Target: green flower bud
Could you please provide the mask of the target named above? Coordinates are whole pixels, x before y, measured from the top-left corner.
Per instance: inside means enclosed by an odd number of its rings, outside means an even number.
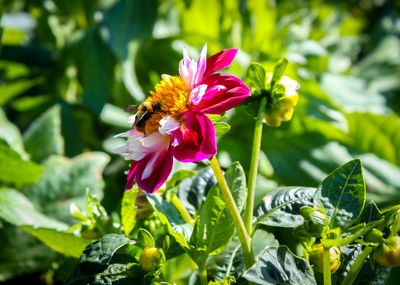
[[[396,236],[398,237],[391,237],[387,239],[376,249],[375,254],[375,258],[377,262],[384,266],[389,267],[395,267],[400,266],[400,237]]]
[[[288,121],[293,117],[294,108],[297,104],[299,98],[298,94],[296,90],[300,88],[300,85],[295,81],[286,76],[282,76],[281,80],[275,84],[277,85],[271,91],[268,97],[265,113],[263,118],[263,122],[270,126],[276,127],[280,126],[282,121]],[[270,89],[273,74],[269,72],[266,76],[266,90]]]
[[[314,267],[314,269],[318,271],[323,272],[323,255],[324,249],[322,244],[317,244],[312,246],[312,248],[309,254],[309,258],[310,262]],[[339,268],[341,263],[341,252],[339,248],[335,246],[334,246],[330,248],[330,269],[331,273],[332,273],[336,272]]]
[[[160,264],[162,259],[162,255],[158,249],[154,247],[146,247],[141,254],[139,260],[140,266],[141,264],[142,269],[148,272],[153,270]]]

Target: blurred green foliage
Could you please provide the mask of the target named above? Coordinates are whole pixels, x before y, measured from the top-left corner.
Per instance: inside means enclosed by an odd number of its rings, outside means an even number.
[[[400,200],[400,16],[399,1],[355,0],[348,1],[296,0],[157,0],[70,0],[3,0],[0,5],[0,219],[0,282],[31,273],[45,273],[47,283],[68,279],[73,261],[64,258],[16,226],[25,225],[25,230],[40,239],[51,228],[54,235],[77,222],[69,213],[71,202],[85,209],[86,189],[97,197],[110,215],[118,213],[123,194],[128,163],[111,151],[124,143],[112,137],[130,128],[123,106],[141,103],[164,73],[176,76],[183,46],[188,47],[190,55],[197,56],[203,44],[208,43],[209,55],[226,48],[239,48],[240,52],[228,72],[242,78],[251,62],[259,62],[269,73],[281,56],[289,59],[287,75],[300,83],[300,98],[292,120],[276,129],[266,128],[263,137],[256,196],[258,200],[278,186],[292,185],[314,187],[337,167],[354,158],[360,158],[363,164],[368,200],[373,200],[381,207],[389,207]],[[230,131],[219,138],[218,157],[222,166],[227,168],[233,161],[239,161],[248,172],[254,120],[252,111],[242,105],[228,114]],[[81,239],[75,242],[77,253],[88,240]]]

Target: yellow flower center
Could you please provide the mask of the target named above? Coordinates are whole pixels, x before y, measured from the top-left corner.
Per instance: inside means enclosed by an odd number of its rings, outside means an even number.
[[[151,110],[151,116],[145,121],[144,132],[147,135],[158,130],[160,120],[165,117],[170,116],[178,117],[188,109],[190,89],[187,86],[185,81],[179,76],[173,76],[163,75],[161,81],[155,87],[155,91],[150,91],[151,96],[146,99],[143,103],[144,106],[152,106],[153,103],[158,103],[160,111],[155,110]],[[137,127],[136,127],[139,131],[143,131]]]

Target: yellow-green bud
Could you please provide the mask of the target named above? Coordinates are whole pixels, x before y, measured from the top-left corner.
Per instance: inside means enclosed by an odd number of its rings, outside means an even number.
[[[162,257],[162,255],[158,249],[154,247],[146,247],[141,254],[139,260],[140,266],[141,264],[142,269],[148,272],[153,270],[154,269],[160,264]]]
[[[312,246],[312,248],[309,254],[310,263],[312,264],[317,271],[323,272],[323,255],[324,249],[322,244],[317,244]],[[341,252],[339,248],[335,246],[334,246],[330,248],[330,269],[331,273],[332,273],[336,272],[339,268],[341,263]]]
[[[270,126],[276,127],[280,126],[282,121],[288,121],[293,117],[294,108],[297,104],[299,97],[296,90],[301,87],[297,82],[293,80],[286,76],[282,76],[281,80],[276,84],[281,88],[273,88],[272,93],[268,101],[263,119],[263,122]],[[272,77],[272,73],[268,73],[266,76],[266,89],[270,88]]]
[[[389,267],[395,267],[400,266],[400,237],[396,236],[398,237],[391,237],[387,239],[379,246],[375,252],[375,258],[377,262],[384,266]]]

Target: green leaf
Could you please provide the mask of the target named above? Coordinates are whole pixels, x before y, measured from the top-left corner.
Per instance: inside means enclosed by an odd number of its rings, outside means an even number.
[[[196,171],[181,169],[173,174],[173,176],[167,180],[166,185],[166,189],[170,189],[176,186],[180,186],[178,185],[185,179],[194,176],[196,173]]]
[[[400,128],[400,121],[398,116],[394,114],[390,116],[375,115],[370,113],[354,113],[346,115],[349,126],[349,136],[352,140],[350,145],[361,152],[368,153],[374,153],[379,157],[396,165],[400,166],[400,155],[398,152],[398,148],[400,145],[400,135],[398,131]]]
[[[83,37],[78,42],[71,46],[69,52],[75,56],[75,62],[79,71],[79,77],[83,90],[83,102],[90,110],[96,114],[100,114],[101,111],[105,104],[109,102],[113,79],[109,72],[114,69],[115,60],[114,56],[100,37],[98,29],[87,29]],[[98,60],[100,58],[103,60]]]
[[[342,230],[350,227],[360,214],[364,205],[366,192],[361,163],[360,159],[355,159],[345,164],[331,173],[320,185],[315,193],[314,202],[314,208],[317,209],[317,205],[321,205],[327,213],[330,228],[340,227]]]
[[[30,226],[22,226],[22,228],[51,248],[56,251],[61,253],[67,256],[78,258],[81,256],[82,252],[86,246],[90,244],[93,241],[79,237],[72,233],[62,232],[54,229],[44,228],[38,228]]]
[[[100,199],[102,198],[104,183],[101,175],[102,171],[110,158],[106,154],[99,152],[89,152],[71,159],[59,156],[52,156],[43,163],[45,170],[36,184],[26,186],[22,189],[23,193],[33,202],[35,206],[41,209],[45,214],[71,224],[75,224],[75,220],[70,216],[69,211],[70,204],[74,202],[79,208],[84,209],[86,204],[86,189],[89,189],[90,193]]]
[[[95,227],[99,230],[101,234],[114,233],[120,233],[119,229],[115,228],[112,221],[109,216],[107,212],[100,202],[96,197],[91,195],[88,190],[86,198],[86,206],[89,213],[92,218],[94,219],[95,223]]]
[[[277,189],[266,196],[260,204],[255,209],[256,224],[261,224],[271,226],[294,228],[304,223],[304,219],[300,213],[300,208],[304,206],[311,206],[313,205],[312,201],[316,190],[315,188],[299,187],[283,187]]]
[[[197,174],[191,177],[184,179],[179,185],[178,195],[180,200],[184,206],[191,214],[195,214],[197,210],[201,207],[205,200],[208,192],[211,187],[217,183],[215,176],[211,167],[206,167],[198,172]]]
[[[250,80],[249,85],[250,87],[254,86],[258,91],[265,90],[265,88],[266,74],[264,69],[260,63],[251,63],[247,71],[247,78]]]
[[[210,189],[207,198],[200,211],[200,218],[194,227],[198,226],[197,234],[194,241],[190,241],[195,243],[196,250],[203,249],[205,250],[204,255],[213,255],[218,253],[225,248],[232,238],[234,233],[234,225],[229,210],[218,186],[215,186]]]
[[[30,154],[32,160],[36,162],[41,162],[43,161],[52,155],[64,155],[64,141],[61,132],[61,110],[60,106],[56,105],[49,109],[39,117],[32,123],[24,134],[24,143],[26,151]]]
[[[281,246],[278,248],[274,248],[270,247],[265,249],[261,255],[256,259],[256,263],[242,275],[246,280],[262,285],[289,284],[297,285],[310,284],[317,284],[313,275],[313,272],[310,266],[306,260],[299,258],[293,255],[286,246]]]
[[[123,0],[118,2],[105,13],[102,25],[108,32],[108,37],[105,39],[107,43],[112,49],[116,55],[117,55],[122,59],[126,59],[128,52],[128,44],[132,41],[147,37],[151,35],[157,14],[157,1],[155,0],[146,1],[134,0]]]
[[[130,189],[132,190],[126,191],[124,192],[121,204],[121,217],[123,229],[125,235],[129,235],[133,229],[136,223],[136,213],[137,209],[136,202],[137,191],[134,189]]]
[[[362,223],[369,223],[380,219],[382,215],[376,204],[372,201],[370,201],[363,209],[363,210],[359,218],[359,222]]]
[[[21,79],[10,82],[0,85],[0,94],[3,94],[0,98],[0,106],[2,106],[13,98],[22,94],[40,83],[41,79],[35,78],[37,79]]]
[[[34,272],[44,272],[49,269],[56,258],[59,258],[59,254],[52,250],[47,246],[19,227],[14,226],[8,223],[2,222],[2,227],[0,230],[0,240],[2,241],[0,245],[0,282],[3,282],[14,277],[19,276],[26,275],[30,276]]]
[[[167,225],[169,232],[184,249],[188,250],[189,248],[188,242],[187,242],[192,234],[193,229],[189,224],[184,221],[178,212],[173,205],[166,201],[162,199],[159,195],[155,194],[145,194],[148,200],[155,210],[160,220],[163,224]]]
[[[137,244],[143,248],[148,247],[155,247],[155,241],[152,235],[145,229],[141,228],[142,229],[139,229],[137,236]]]
[[[101,265],[107,265],[110,261],[117,250],[128,244],[134,243],[123,235],[119,234],[109,234],[104,236],[99,240],[92,243],[86,247],[81,256],[79,260],[79,263],[87,262],[96,264]]]
[[[226,171],[224,175],[227,183],[234,199],[237,207],[240,213],[244,208],[247,194],[246,177],[243,168],[239,162],[234,162]]]
[[[340,234],[337,239],[321,239],[321,242],[324,246],[329,247],[335,246],[340,247],[347,245],[351,243],[377,226],[383,222],[383,220],[379,220],[381,221],[377,221],[367,224],[363,223],[356,226],[350,228]]]
[[[285,71],[288,64],[288,59],[286,58],[281,58],[274,67],[273,74],[271,81],[271,86],[270,90],[272,91],[277,83],[280,81]]]
[[[129,116],[130,115],[122,110],[122,109],[115,106],[107,103],[103,108],[100,114],[100,119],[101,121],[113,126],[124,128],[129,128],[133,126],[128,122]]]
[[[51,228],[59,230],[65,230],[69,227],[67,225],[61,222],[52,219],[44,215],[38,211],[32,203],[24,195],[17,191],[12,189],[0,189],[0,218],[1,218],[14,225],[19,226],[29,225],[31,226],[38,227]]]
[[[24,158],[26,157],[26,154],[24,150],[23,143],[20,131],[19,131],[18,127],[9,121],[7,119],[6,115],[2,109],[0,109],[0,139],[3,139],[10,147]]]
[[[214,124],[215,130],[215,134],[216,136],[220,136],[226,133],[230,130],[230,125],[224,122],[215,122]]]
[[[33,162],[29,161],[23,161],[19,154],[13,150],[2,141],[0,139],[0,181],[4,183],[17,185],[17,186],[29,184],[36,182],[40,176],[43,171],[43,167]]]

